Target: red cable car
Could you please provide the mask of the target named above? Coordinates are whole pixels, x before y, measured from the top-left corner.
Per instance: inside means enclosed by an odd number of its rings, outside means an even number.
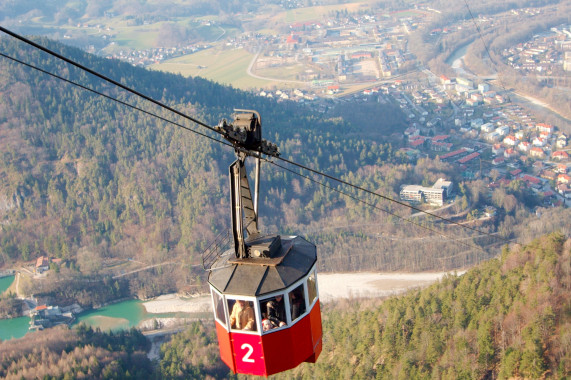
[[[205,268],[210,271],[209,281],[221,358],[234,373],[266,376],[294,368],[303,362],[316,362],[322,348],[322,330],[316,271],[317,258],[315,245],[298,236],[263,235],[259,232],[257,205],[260,170],[260,152],[273,156],[279,155],[276,146],[261,139],[261,124],[258,112],[238,110],[248,113],[237,114],[233,124],[228,125],[224,119],[219,128],[227,139],[234,144],[239,158],[230,167],[232,226],[234,248],[220,254],[219,240],[203,256]],[[253,201],[244,162],[248,155],[256,158],[256,189]]]

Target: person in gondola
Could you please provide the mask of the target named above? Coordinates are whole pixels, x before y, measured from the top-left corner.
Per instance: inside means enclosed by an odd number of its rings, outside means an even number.
[[[286,325],[285,308],[283,297],[282,295],[277,295],[276,297],[267,302],[266,307],[267,317],[272,324],[276,327],[281,327]]]
[[[230,320],[231,328],[250,331],[254,329],[254,312],[249,302],[242,300],[237,300],[232,309]]]
[[[265,332],[270,330],[274,328],[276,328],[275,327],[270,320],[266,319],[263,319],[262,322],[262,330]]]
[[[290,303],[291,307],[292,321],[296,319],[302,315],[305,311],[305,304],[304,297],[302,291],[298,288],[290,293]]]

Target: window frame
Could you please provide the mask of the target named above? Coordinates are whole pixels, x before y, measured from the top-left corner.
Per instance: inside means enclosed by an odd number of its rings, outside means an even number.
[[[225,298],[225,308],[227,312],[226,316],[227,318],[228,330],[232,333],[242,333],[252,335],[260,335],[261,325],[259,322],[261,314],[260,313],[259,304],[256,297],[247,296],[231,295],[227,295]],[[232,328],[230,324],[230,319],[231,311],[229,307],[229,301],[234,301],[233,305],[237,300],[242,300],[253,303],[255,329],[251,330],[244,330]]]
[[[289,313],[288,314],[289,303],[287,295],[287,289],[284,289],[277,292],[266,294],[262,296],[264,297],[259,297],[258,302],[258,308],[261,302],[267,300],[274,298],[279,295],[283,296],[284,306],[284,312],[286,317],[285,326],[279,327],[279,326],[267,331],[263,331],[263,328],[260,328],[261,334],[263,335],[283,330],[291,327],[291,319]],[[262,327],[262,312],[260,308],[259,319],[259,326]]]
[[[211,292],[211,300],[214,316],[216,321],[228,331],[230,331],[228,321],[229,323],[229,314],[227,310],[227,303],[225,299],[225,296],[214,288],[215,287],[210,286]],[[227,321],[223,321],[219,319],[217,314],[216,305],[214,298],[215,293],[222,301],[223,311],[222,309],[223,314]]]
[[[308,307],[307,294],[307,289],[306,282],[307,276],[301,282],[297,283],[289,288],[287,293],[288,295],[288,302],[290,304],[288,310],[288,316],[291,321],[291,325],[293,325],[307,315],[309,311]],[[292,306],[290,302],[289,302],[290,294],[301,286],[302,288],[303,296],[304,300],[305,308],[304,312],[299,315],[294,321],[292,311]]]
[[[310,269],[309,275],[306,278],[306,282],[307,292],[308,298],[306,303],[309,307],[309,310],[311,310],[319,299],[319,291],[317,277],[317,272],[315,264],[311,271]],[[309,290],[308,281],[311,276],[312,275],[313,275],[315,280],[315,297],[311,303],[309,303]]]

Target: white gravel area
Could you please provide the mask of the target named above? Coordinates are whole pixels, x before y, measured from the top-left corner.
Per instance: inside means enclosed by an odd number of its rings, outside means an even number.
[[[150,301],[144,302],[143,305],[148,313],[166,313],[183,312],[188,313],[211,312],[211,299],[210,295],[204,295],[188,298],[181,298],[175,294],[169,294],[160,296]]]
[[[368,298],[384,297],[401,293],[413,288],[418,288],[427,286],[441,279],[447,272],[398,273],[389,273],[360,272],[356,273],[337,273],[333,274],[325,273],[318,274],[318,284],[320,300],[326,302],[341,298],[363,297]]]
[[[398,273],[353,272],[355,273],[318,273],[318,287],[321,302],[327,302],[341,298],[372,298],[383,297],[402,293],[410,289],[425,287],[441,279],[447,272]],[[174,294],[160,296],[143,304],[149,314],[183,312],[188,313],[211,312],[211,300],[210,295],[203,295],[190,298],[182,298]]]

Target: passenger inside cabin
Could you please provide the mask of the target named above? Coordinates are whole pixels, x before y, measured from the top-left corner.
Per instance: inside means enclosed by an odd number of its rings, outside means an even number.
[[[303,285],[301,285],[289,293],[290,301],[291,313],[292,321],[293,321],[305,313],[305,301]]]
[[[251,331],[255,329],[254,311],[252,306],[252,302],[241,300],[237,300],[234,305],[230,317],[230,322],[231,328],[241,330]]]
[[[267,317],[274,327],[281,327],[286,325],[285,306],[284,302],[283,295],[279,295],[269,300],[266,304],[266,315]]]
[[[267,319],[263,319],[262,322],[262,328],[264,332],[268,331],[276,327]]]

